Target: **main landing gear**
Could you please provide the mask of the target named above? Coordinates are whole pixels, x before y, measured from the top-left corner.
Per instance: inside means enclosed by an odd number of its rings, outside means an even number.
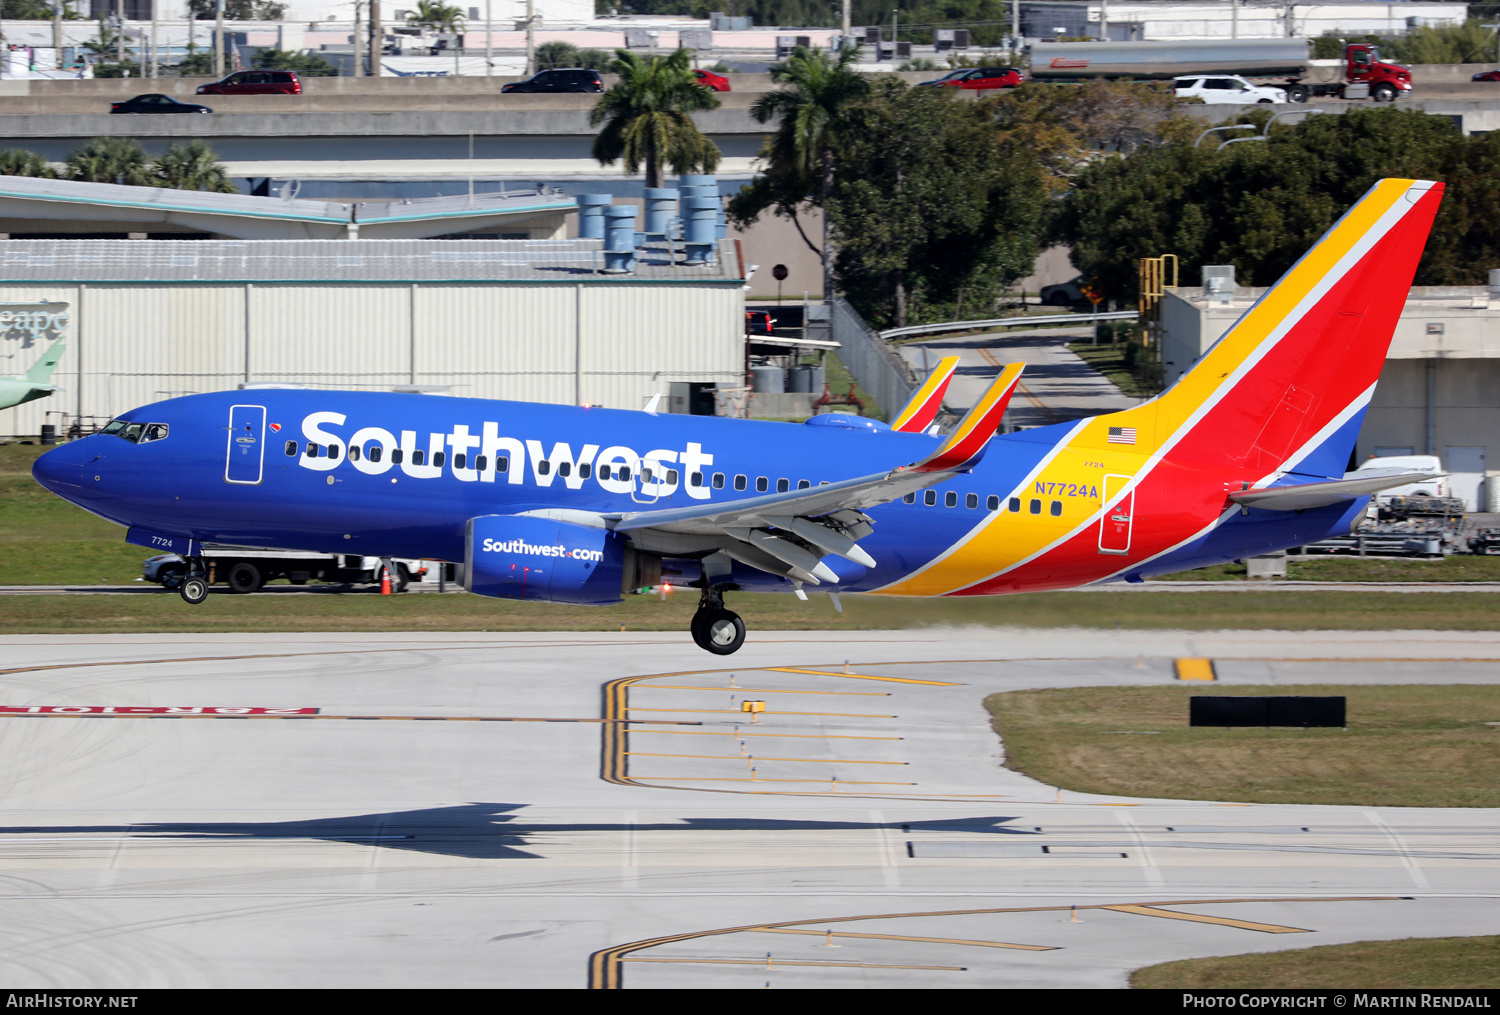
[[[740,616],[724,607],[722,595],[725,586],[711,587],[703,589],[699,606],[692,619],[690,629],[695,643],[701,648],[718,655],[729,655],[737,651],[744,643],[746,628]]]

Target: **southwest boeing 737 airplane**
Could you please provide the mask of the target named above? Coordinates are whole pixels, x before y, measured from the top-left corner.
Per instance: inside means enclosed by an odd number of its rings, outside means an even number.
[[[624,591],[661,583],[699,589],[702,601],[690,627],[696,644],[715,654],[732,654],[744,642],[745,624],[723,604],[726,593],[830,591],[907,596],[983,596],[1130,581],[1301,545],[1350,528],[1375,491],[1413,481],[1411,473],[1344,475],[1443,191],[1440,183],[1388,179],[1377,184],[1171,388],[1139,406],[1108,415],[1001,435],[995,433],[1022,367],[1010,364],[950,435],[928,434],[955,361],[935,372],[892,425],[839,414],[815,416],[804,425],[411,394],[296,389],[223,392],[170,399],[128,412],[95,434],[47,452],[33,466],[37,482],[79,506],[128,528],[128,541],[188,558],[182,598],[196,604],[208,597],[202,543],[462,562],[463,587],[484,596],[593,605],[619,602]]]

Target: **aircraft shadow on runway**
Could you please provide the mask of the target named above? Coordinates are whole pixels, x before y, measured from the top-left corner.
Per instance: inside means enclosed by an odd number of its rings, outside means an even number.
[[[570,832],[683,831],[810,831],[883,829],[1036,835],[1035,828],[1006,827],[1015,817],[974,817],[929,821],[858,822],[799,819],[689,817],[666,822],[626,824],[614,822],[574,823],[524,822],[518,814],[527,804],[471,803],[454,806],[280,822],[142,822],[133,824],[0,826],[0,845],[6,835],[131,835],[144,839],[216,841],[267,839],[313,839],[476,859],[542,858],[526,849],[528,837]]]

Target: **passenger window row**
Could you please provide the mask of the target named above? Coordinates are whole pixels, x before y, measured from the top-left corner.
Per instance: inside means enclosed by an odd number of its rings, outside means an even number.
[[[936,506],[938,502],[938,491],[930,488],[921,493],[923,505]],[[943,503],[945,507],[952,508],[957,507],[959,495],[956,491],[949,490],[943,493]],[[1001,499],[995,495],[990,495],[986,498],[985,507],[990,512],[1000,511]],[[964,506],[969,509],[977,509],[979,502],[979,494],[969,493],[964,496]],[[1007,510],[1012,513],[1019,513],[1022,509],[1022,498],[1010,497],[1007,503]],[[1063,504],[1061,500],[1052,500],[1048,509],[1050,514],[1055,517],[1063,515]],[[1029,502],[1028,509],[1030,514],[1037,515],[1042,513],[1042,500],[1033,498]],[[917,504],[918,493],[912,492],[902,497],[905,504]]]

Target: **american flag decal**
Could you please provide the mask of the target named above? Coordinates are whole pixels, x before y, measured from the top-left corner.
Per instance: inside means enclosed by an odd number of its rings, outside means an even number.
[[[1136,443],[1137,428],[1131,427],[1108,427],[1107,443],[1126,444],[1132,445]]]

